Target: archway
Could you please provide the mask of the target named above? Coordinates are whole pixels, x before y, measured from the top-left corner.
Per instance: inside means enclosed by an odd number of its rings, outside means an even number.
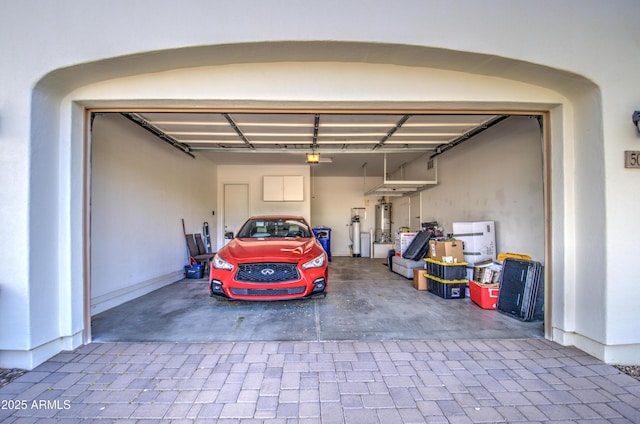
[[[44,281],[45,272],[35,261],[46,251],[57,251],[59,256],[48,258],[59,272],[56,284],[34,288],[34,303],[53,296],[59,301],[40,315],[44,321],[54,322],[53,315],[61,323],[62,335],[77,346],[86,323],[86,308],[82,292],[87,277],[86,262],[86,221],[86,170],[88,149],[84,142],[89,125],[84,116],[84,108],[171,107],[216,107],[232,105],[236,107],[317,107],[368,108],[411,107],[426,110],[481,110],[533,111],[549,116],[547,147],[553,147],[553,157],[547,152],[545,171],[547,183],[547,237],[546,262],[552,264],[546,276],[564,275],[572,265],[565,263],[563,250],[552,248],[563,244],[566,227],[565,165],[586,166],[590,164],[575,164],[564,155],[565,146],[572,146],[574,127],[586,133],[600,122],[595,105],[581,100],[586,91],[598,97],[596,88],[584,79],[561,71],[503,58],[424,47],[351,43],[277,43],[211,46],[164,51],[111,59],[54,71],[45,77],[35,90],[33,100],[33,155],[31,197],[35,200],[31,221],[33,228],[43,228],[43,233],[33,232],[31,259],[34,281]],[[562,304],[554,316],[561,328],[571,323]],[[575,126],[573,110],[584,112],[590,119],[585,127]],[[572,281],[553,286],[554,295],[561,295],[571,288]],[[35,243],[36,234],[46,236],[47,244]],[[604,211],[593,210],[590,217],[596,219]],[[602,189],[602,182],[596,180],[593,187]],[[47,204],[57,204],[53,214]],[[393,90],[379,90],[393,85]]]

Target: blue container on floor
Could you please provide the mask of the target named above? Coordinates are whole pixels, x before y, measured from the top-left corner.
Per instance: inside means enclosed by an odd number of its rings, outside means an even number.
[[[203,278],[204,272],[204,264],[195,264],[191,266],[186,266],[184,267],[185,273],[185,277],[188,279],[199,279]]]
[[[316,227],[312,229],[315,236],[318,240],[328,256],[328,260],[331,261],[331,248],[330,244],[331,232],[331,228],[325,227]]]

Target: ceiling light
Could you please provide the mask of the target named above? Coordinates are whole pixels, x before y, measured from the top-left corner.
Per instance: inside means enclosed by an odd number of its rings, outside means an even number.
[[[306,162],[312,164],[316,164],[320,162],[320,154],[318,153],[307,153],[306,156]]]
[[[168,131],[165,133],[175,136],[236,136],[237,134],[233,131],[211,132],[186,131]]]
[[[324,123],[320,124],[320,128],[365,128],[363,127],[370,128],[376,128],[378,127],[387,128],[395,125],[395,122],[383,123],[367,123],[359,122],[355,121],[350,123]]]
[[[202,121],[188,121],[150,121],[152,124],[160,126],[165,125],[188,126],[228,126],[227,122]]]
[[[238,125],[241,125],[243,127],[300,127],[307,128],[312,124],[306,123],[298,123],[276,122],[238,122]]]
[[[270,132],[266,133],[254,132],[245,132],[246,137],[309,137],[311,133],[306,131],[304,132],[294,132],[282,133]]]
[[[480,124],[479,122],[438,122],[434,123],[420,122],[415,123],[407,123],[402,127],[417,127],[421,128],[436,127],[472,127],[476,126]]]
[[[395,138],[400,136],[405,137],[453,137],[458,136],[462,133],[458,132],[446,132],[442,133],[430,132],[422,133],[401,131],[396,133]]]
[[[377,144],[379,140],[372,139],[368,140],[360,140],[354,139],[346,140],[342,139],[340,140],[318,140],[318,144],[324,145],[331,144],[341,144],[339,145],[346,144],[352,145],[361,144]]]
[[[181,139],[183,142],[191,144],[244,144],[243,140],[237,139]]]

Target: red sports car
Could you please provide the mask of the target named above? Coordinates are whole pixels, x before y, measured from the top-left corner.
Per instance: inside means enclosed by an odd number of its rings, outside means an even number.
[[[230,299],[253,300],[281,300],[306,297],[325,297],[327,288],[328,270],[327,255],[304,218],[296,216],[257,216],[249,219],[242,227],[235,238],[217,252],[211,263],[209,294]]]

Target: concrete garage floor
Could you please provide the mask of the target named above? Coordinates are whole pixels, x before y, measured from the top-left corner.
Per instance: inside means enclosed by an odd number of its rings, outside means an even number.
[[[220,301],[208,296],[206,280],[183,280],[94,316],[92,322],[92,334],[94,342],[213,342],[236,341],[342,341],[492,339],[543,338],[543,326],[542,322],[522,322],[512,317],[495,311],[481,309],[469,299],[443,299],[431,293],[414,289],[413,281],[388,271],[385,259],[334,257],[329,267],[329,293],[325,299],[312,299],[268,302]]]

